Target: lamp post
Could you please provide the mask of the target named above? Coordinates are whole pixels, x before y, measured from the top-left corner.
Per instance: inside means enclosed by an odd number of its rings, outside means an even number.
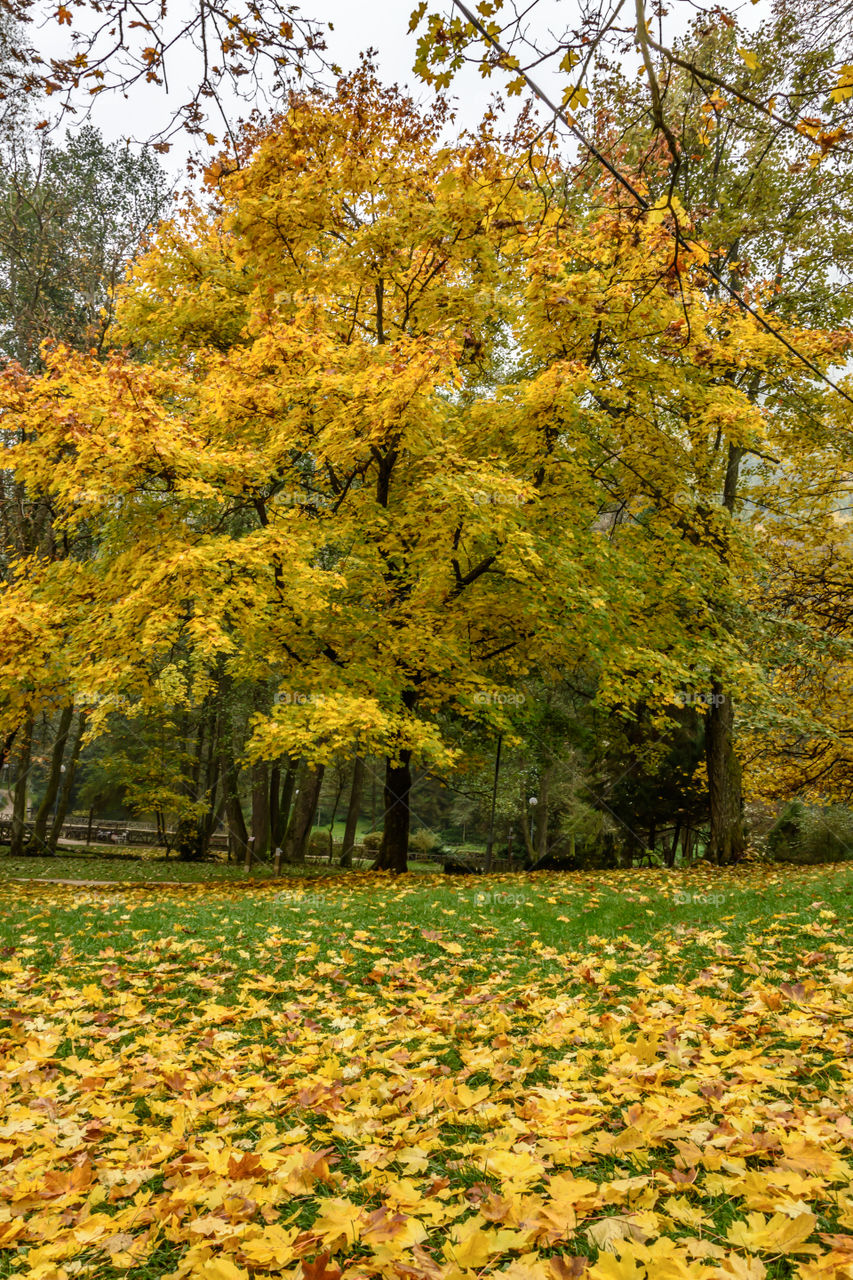
[[[62,789],[63,780],[62,776],[65,772],[65,766],[61,765],[59,770],[60,774],[59,784],[57,787],[52,821],[51,830],[55,829],[59,805]],[[59,836],[59,831],[57,835],[56,843],[58,848]]]

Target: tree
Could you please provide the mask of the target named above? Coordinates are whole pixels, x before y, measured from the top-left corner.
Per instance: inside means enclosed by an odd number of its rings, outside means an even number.
[[[340,866],[349,868],[352,864],[352,857],[355,841],[358,821],[361,814],[361,804],[365,770],[365,759],[361,756],[356,756],[353,763],[350,786],[350,792],[341,851]]]
[[[633,58],[648,87],[651,118],[668,155],[674,177],[685,156],[678,144],[678,104],[669,93],[672,76],[685,72],[708,98],[716,97],[722,108],[732,101],[750,113],[753,122],[771,121],[776,130],[810,137],[817,162],[832,149],[849,147],[851,138],[853,30],[848,7],[830,23],[821,16],[816,0],[780,0],[765,28],[773,31],[777,47],[787,49],[794,71],[773,93],[761,82],[763,65],[750,37],[741,48],[741,65],[735,72],[695,57],[677,43],[687,5],[654,6],[650,15],[643,0],[630,7],[600,3],[578,7],[573,27],[571,17],[554,30],[545,2],[537,0],[521,9],[505,0],[489,0],[475,8],[461,0],[452,0],[450,12],[432,12],[424,0],[413,11],[409,30],[421,28],[416,67],[425,80],[446,89],[465,62],[476,63],[484,77],[503,72],[509,95],[528,91],[566,124],[587,152],[591,144],[573,114],[589,104],[595,112],[608,109],[608,101],[593,73]],[[732,27],[736,20],[718,8],[699,14],[705,29]],[[558,87],[549,98],[536,82],[544,68]],[[672,16],[672,39],[666,39],[664,18]]]
[[[112,317],[116,290],[133,255],[165,210],[168,192],[163,172],[150,150],[135,153],[128,147],[106,144],[97,130],[88,125],[68,137],[63,148],[42,137],[29,147],[18,138],[3,147],[4,166],[0,178],[0,355],[29,369],[37,367],[41,343],[52,339],[80,349],[103,350]]]
[[[781,6],[774,19],[750,36],[729,19],[724,24],[698,17],[678,48],[679,59],[667,69],[666,91],[673,122],[669,144],[660,133],[651,86],[632,82],[614,67],[599,79],[596,95],[608,103],[597,115],[582,113],[583,123],[601,153],[615,158],[653,202],[678,202],[707,246],[714,273],[707,281],[709,296],[720,297],[726,288],[761,298],[764,314],[774,326],[780,317],[801,325],[842,327],[850,323],[853,299],[848,265],[853,229],[849,214],[853,174],[845,147],[832,147],[821,164],[815,164],[813,129],[794,134],[735,96],[724,101],[712,81],[756,82],[764,98],[780,100],[795,89],[801,102],[818,92],[828,56],[802,46],[791,6]],[[758,519],[758,512],[801,513],[786,525],[786,536],[800,544],[805,525],[816,526],[815,498],[822,502],[821,537],[833,537],[829,514],[842,488],[839,461],[818,445],[823,408],[809,385],[778,380],[772,394],[784,408],[785,440],[777,457],[766,439],[752,449],[734,441],[723,442],[726,464],[717,498],[737,523]],[[711,853],[727,859],[742,851],[740,759],[736,744],[736,704],[739,691],[716,683],[708,698],[705,730],[712,815]],[[766,379],[747,364],[734,377],[756,403],[765,406],[770,395]],[[771,460],[776,470],[768,485],[756,472]],[[796,480],[798,471],[808,472],[812,492]],[[743,619],[735,613],[731,624],[741,627]],[[790,456],[795,435],[799,457]],[[754,57],[743,61],[747,43]],[[779,344],[791,339],[779,330]],[[672,146],[680,160],[672,164]],[[808,360],[807,343],[800,350]]]
[[[35,0],[4,0],[3,44],[0,48],[0,101],[34,97],[45,111],[44,98],[57,97],[59,117],[88,112],[94,99],[104,93],[127,95],[137,86],[158,85],[166,92],[177,83],[184,100],[174,108],[156,146],[161,151],[169,150],[168,138],[181,128],[196,136],[210,128],[209,114],[212,109],[218,127],[229,133],[233,124],[229,99],[256,102],[268,87],[273,90],[322,65],[323,27],[299,13],[297,6],[277,0],[230,7],[227,13],[200,0],[178,10],[161,0],[90,0],[71,9]],[[46,26],[61,45],[52,56],[43,33]]]
[[[127,575],[163,584],[164,554],[182,577],[158,640],[180,630],[189,587],[194,628],[207,656],[236,644],[242,675],[289,682],[288,698],[259,716],[251,748],[257,759],[298,754],[319,766],[339,751],[386,750],[387,809],[384,865],[405,868],[411,758],[448,759],[434,714],[449,699],[464,705],[486,670],[519,661],[516,605],[500,597],[507,580],[528,597],[526,634],[549,633],[547,599],[582,568],[542,540],[551,520],[544,513],[541,531],[524,526],[540,514],[515,473],[536,452],[529,422],[511,400],[477,407],[476,390],[488,375],[502,309],[511,299],[500,257],[517,237],[512,201],[526,202],[487,133],[451,150],[438,148],[443,110],[425,117],[362,74],[341,85],[335,99],[294,99],[290,113],[262,138],[251,167],[223,181],[225,209],[210,221],[194,210],[185,229],[175,223],[139,270],[125,310],[125,331],[158,359],[145,367],[115,355],[106,367],[58,353],[42,386],[48,413],[67,371],[87,420],[134,443],[123,478],[111,472],[110,491],[128,498],[113,547],[91,587],[126,632],[127,653],[139,654],[139,631],[105,599]],[[77,521],[94,513],[89,490],[95,438],[88,430],[56,496]],[[210,501],[197,489],[198,430],[206,435]],[[188,535],[196,547],[190,577],[183,573]],[[193,411],[185,418],[169,410],[187,395]],[[52,434],[44,418],[36,428],[42,450]],[[567,498],[583,506],[577,483],[567,482]],[[548,559],[557,571],[544,592]]]
[[[150,153],[136,157],[126,149],[107,146],[94,128],[83,129],[62,148],[43,141],[26,151],[27,122],[18,120],[20,131],[4,136],[0,150],[4,160],[0,181],[0,356],[8,363],[6,378],[21,392],[29,372],[39,368],[41,343],[58,338],[81,349],[102,348],[111,319],[113,295],[130,258],[164,206],[166,191],[162,172]],[[17,672],[0,699],[0,716],[8,752],[19,729],[26,743],[38,710],[60,708],[60,730],[53,749],[53,763],[46,796],[36,820],[34,839],[40,845],[46,842],[49,808],[61,791],[57,816],[72,787],[81,740],[75,735],[65,766],[63,753],[73,709],[62,651],[64,611],[56,604],[42,615],[30,597],[24,616],[15,613],[30,580],[42,576],[52,560],[78,557],[92,548],[87,528],[78,529],[74,545],[54,528],[52,506],[40,496],[31,501],[5,465],[9,449],[23,437],[5,422],[0,429],[4,465],[0,469],[0,578],[6,583],[0,620],[4,657]],[[16,849],[22,839],[29,767],[29,748],[18,753],[21,764],[16,792]]]
[[[798,713],[784,717],[755,714],[748,723],[744,746],[745,771],[751,794],[761,800],[775,802],[797,796],[819,804],[850,803],[852,794],[850,694],[853,671],[853,613],[851,609],[853,560],[848,511],[841,509],[820,524],[824,532],[818,538],[784,524],[773,530],[769,551],[770,569],[762,593],[762,605],[784,622],[774,652],[779,697]]]
[[[80,624],[70,645],[91,688],[145,692],[151,671],[183,645],[191,682],[221,663],[231,677],[279,694],[256,710],[245,754],[256,762],[302,757],[312,775],[341,755],[384,754],[386,801],[380,868],[405,869],[413,766],[446,770],[457,757],[448,721],[458,715],[502,731],[508,726],[499,701],[479,696],[582,664],[597,672],[599,703],[630,719],[641,702],[663,723],[685,689],[740,688],[760,702],[771,685],[760,658],[761,619],[751,605],[760,551],[754,527],[733,520],[728,490],[731,450],[777,459],[756,473],[751,493],[802,498],[792,480],[832,459],[832,416],[802,364],[751,314],[708,288],[708,247],[673,248],[670,204],[644,214],[621,208],[614,187],[602,184],[586,203],[567,200],[564,169],[522,121],[511,153],[484,129],[451,147],[439,143],[445,112],[421,113],[363,70],[328,96],[293,97],[288,115],[245,134],[246,166],[208,170],[217,193],[209,210],[194,205],[166,228],[137,270],[121,306],[121,324],[134,349],[100,361],[68,351],[54,352],[41,379],[9,388],[4,410],[29,441],[15,453],[21,479],[57,506],[67,527],[98,521],[98,557],[80,568],[71,590],[110,623],[105,637]],[[823,369],[846,353],[849,335],[785,328]],[[730,796],[716,809],[721,859],[735,856],[739,815]],[[808,398],[823,430],[819,449],[783,393],[792,388]],[[64,601],[71,579],[52,572],[43,596]],[[111,494],[109,513],[93,496],[94,479]],[[719,777],[730,778],[731,753],[722,753]]]
[[[32,840],[33,849],[40,852],[46,845],[48,832],[48,821],[52,819],[52,812],[57,802],[62,779],[63,761],[74,712],[73,704],[62,708],[59,719],[59,724],[51,759],[45,790],[35,817]]]

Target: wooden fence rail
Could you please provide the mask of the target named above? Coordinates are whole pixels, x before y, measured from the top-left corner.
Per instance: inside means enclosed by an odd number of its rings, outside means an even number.
[[[119,823],[102,822],[91,825],[91,842],[97,844],[156,846],[162,844],[162,838],[155,828],[135,826]],[[60,832],[60,840],[86,843],[89,832],[88,822],[73,821],[63,825]],[[211,836],[209,845],[213,849],[225,850],[228,846],[228,833],[218,833]],[[0,844],[9,843],[11,835],[11,819],[0,817]],[[30,821],[25,826],[25,839],[31,837],[33,826]],[[167,832],[170,844],[174,846],[175,832]]]

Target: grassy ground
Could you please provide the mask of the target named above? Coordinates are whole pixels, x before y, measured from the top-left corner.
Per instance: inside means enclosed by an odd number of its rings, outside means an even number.
[[[244,883],[247,877],[243,866],[222,861],[202,862],[182,862],[175,856],[165,858],[161,850],[152,849],[140,854],[139,847],[92,846],[90,850],[61,852],[55,856],[0,857],[0,882],[12,880],[85,880],[150,883],[164,882],[195,883],[225,882]],[[251,872],[251,880],[266,880],[273,876],[272,862],[265,860],[256,863]],[[312,862],[296,872],[302,877],[324,874],[337,869],[324,864]]]
[[[5,1016],[0,1032],[0,1276],[203,1277],[214,1280],[285,1274],[299,1280],[363,1280],[375,1274],[409,1280],[462,1280],[501,1272],[513,1280],[625,1280],[771,1276],[819,1280],[853,1276],[853,1122],[853,929],[849,907],[853,867],[824,868],[477,877],[330,875],[270,882],[100,888],[0,883],[0,972]],[[86,879],[114,879],[124,864],[110,859]],[[57,873],[59,859],[25,860],[33,874]]]
[[[14,858],[0,854],[0,885],[5,881],[107,881],[117,883],[242,884],[275,880],[272,860],[267,858],[256,861],[248,875],[242,864],[229,864],[224,861],[182,862],[175,856],[165,858],[161,850],[150,849],[141,855],[138,847],[107,846],[102,848],[93,846],[89,851],[60,852],[57,856],[29,856]],[[338,865],[312,859],[302,866],[283,866],[280,879],[287,881],[341,875]],[[409,869],[414,873],[436,871],[436,864],[411,860]]]

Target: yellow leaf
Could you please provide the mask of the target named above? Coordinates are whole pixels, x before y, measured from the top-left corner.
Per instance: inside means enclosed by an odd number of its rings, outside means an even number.
[[[732,1244],[746,1248],[753,1252],[764,1252],[773,1254],[795,1252],[816,1252],[814,1247],[801,1248],[803,1243],[813,1231],[817,1222],[816,1215],[806,1212],[793,1217],[778,1213],[768,1220],[760,1213],[749,1213],[746,1222],[735,1222],[729,1230],[727,1238]]]
[[[349,1242],[356,1242],[360,1237],[359,1225],[363,1215],[362,1207],[344,1198],[334,1198],[324,1203],[324,1209],[313,1224],[312,1231],[320,1235],[326,1244],[330,1245],[344,1237]]]
[[[594,1264],[585,1274],[586,1280],[645,1280],[646,1274],[645,1268],[641,1267],[633,1257],[625,1256],[617,1259],[612,1253],[602,1253]]]
[[[460,1268],[479,1269],[484,1265],[492,1254],[491,1241],[489,1236],[482,1228],[484,1220],[476,1216],[454,1227],[449,1241],[445,1244],[444,1252],[449,1261],[455,1262]]]
[[[567,90],[564,99],[563,105],[572,110],[579,105],[583,107],[588,106],[589,97],[588,90],[584,87],[579,85]]]
[[[636,1230],[627,1219],[615,1215],[604,1218],[588,1227],[587,1232],[590,1239],[602,1250],[613,1252],[615,1248],[616,1243],[629,1238],[638,1238]],[[646,1233],[640,1233],[639,1238],[644,1239]]]
[[[839,103],[853,95],[853,65],[844,65],[838,73],[838,85],[830,92],[830,97],[834,102]]]
[[[268,1267],[272,1265],[285,1266],[294,1260],[292,1244],[300,1232],[296,1227],[287,1229],[278,1224],[274,1224],[265,1228],[260,1236],[241,1244],[242,1251],[248,1261],[258,1266]]]
[[[201,1280],[249,1280],[249,1275],[247,1271],[238,1267],[224,1256],[207,1260],[197,1273]]]
[[[457,1096],[462,1107],[467,1108],[471,1107],[484,1100],[489,1096],[490,1088],[489,1084],[484,1084],[475,1089],[472,1089],[462,1082],[457,1088]]]
[[[542,1175],[542,1168],[540,1163],[532,1158],[529,1152],[499,1151],[488,1154],[485,1163],[487,1171],[497,1174],[503,1182],[513,1185],[524,1185],[538,1180]]]

